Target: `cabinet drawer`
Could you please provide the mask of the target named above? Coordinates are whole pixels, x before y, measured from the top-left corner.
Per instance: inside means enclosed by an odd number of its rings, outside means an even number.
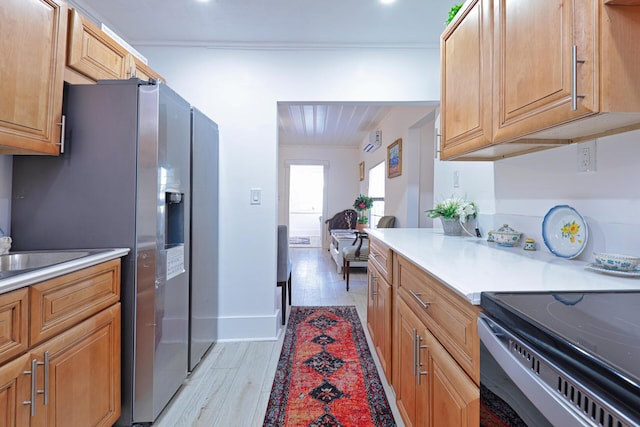
[[[402,257],[397,256],[397,266],[398,295],[402,297],[433,334],[475,382],[479,384],[479,340],[477,330],[477,316],[480,308],[473,305],[427,273]]]
[[[374,238],[370,237],[370,246],[369,261],[372,262],[381,275],[384,277],[387,282],[392,283],[392,252],[389,247],[388,247],[381,242]]]
[[[119,301],[120,297],[120,260],[116,259],[31,286],[30,291],[31,322],[30,327],[30,344],[34,345],[59,333],[100,311]]]
[[[28,289],[24,288],[0,295],[0,363],[10,359],[26,351],[28,347]]]

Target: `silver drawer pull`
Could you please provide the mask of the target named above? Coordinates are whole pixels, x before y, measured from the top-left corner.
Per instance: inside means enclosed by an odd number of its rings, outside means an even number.
[[[424,294],[420,293],[417,293],[412,290],[409,290],[409,292],[423,307],[423,308],[427,309],[431,303],[430,302],[426,302],[421,299],[420,296]]]

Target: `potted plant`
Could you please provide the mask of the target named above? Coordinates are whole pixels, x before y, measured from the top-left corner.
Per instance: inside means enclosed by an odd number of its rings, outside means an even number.
[[[357,211],[359,215],[356,222],[358,231],[362,231],[368,223],[369,219],[366,213],[373,205],[373,200],[372,198],[362,194],[361,194],[354,200],[353,208]]]
[[[448,13],[448,17],[446,21],[445,20],[445,25],[448,25],[454,18],[457,14],[461,7],[463,6],[464,2],[460,2],[462,3],[455,4],[451,7]]]
[[[453,196],[445,200],[436,204],[434,208],[426,211],[427,215],[431,218],[441,218],[442,223],[445,235],[460,235],[462,230],[462,225],[472,218],[476,218],[478,212],[478,208],[476,204],[463,198]]]

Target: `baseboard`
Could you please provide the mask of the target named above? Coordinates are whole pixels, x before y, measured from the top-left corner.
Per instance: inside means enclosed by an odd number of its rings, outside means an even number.
[[[281,313],[278,309],[274,314],[259,316],[240,316],[218,317],[218,342],[244,341],[264,341],[277,340],[283,327],[281,324]]]

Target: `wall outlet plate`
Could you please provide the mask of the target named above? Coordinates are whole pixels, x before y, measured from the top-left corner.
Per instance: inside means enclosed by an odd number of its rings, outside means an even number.
[[[578,143],[577,144],[577,172],[596,172],[596,139]]]

